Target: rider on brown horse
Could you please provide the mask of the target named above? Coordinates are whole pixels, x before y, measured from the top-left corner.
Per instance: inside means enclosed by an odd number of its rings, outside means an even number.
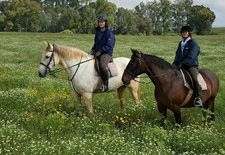
[[[198,64],[199,66],[198,60],[198,56],[200,52],[200,48],[196,41],[191,37],[192,35],[191,29],[190,26],[183,26],[181,29],[180,33],[181,33],[183,39],[179,44],[173,64],[177,66],[178,69],[182,69],[180,68],[187,70],[190,74],[192,78],[194,85],[194,90],[196,97],[194,101],[195,106],[202,106],[202,90],[197,79],[198,69]]]

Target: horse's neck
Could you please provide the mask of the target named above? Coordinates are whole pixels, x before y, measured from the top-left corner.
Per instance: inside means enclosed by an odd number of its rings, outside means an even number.
[[[174,71],[169,69],[162,69],[158,67],[153,64],[149,64],[151,65],[146,65],[147,70],[146,72],[150,78],[152,82],[153,82],[155,86],[159,85],[163,86],[161,85],[166,85],[172,81],[168,80],[171,79],[171,76],[174,76]]]
[[[73,74],[74,70],[76,70],[77,67],[79,67],[79,69],[85,66],[85,63],[84,63],[80,65],[78,64],[86,60],[88,59],[84,56],[82,56],[80,57],[68,59],[62,58],[64,57],[59,57],[59,64],[65,69],[68,74],[68,75]]]

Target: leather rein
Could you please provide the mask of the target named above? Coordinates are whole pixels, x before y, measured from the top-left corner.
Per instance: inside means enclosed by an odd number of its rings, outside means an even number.
[[[66,68],[62,68],[53,70],[51,70],[49,66],[52,60],[54,61],[54,65],[55,67],[55,62],[54,58],[55,48],[54,49],[55,45],[53,43],[53,51],[48,51],[51,52],[52,52],[52,54],[49,61],[47,65],[41,62],[40,65],[42,65],[46,67],[48,72],[46,73],[49,75],[53,76],[53,77],[66,80],[71,81],[73,80],[79,68],[82,63],[85,63],[94,59],[96,58],[94,56],[93,58],[83,61],[82,62],[82,58],[81,56],[80,62],[74,65],[70,66]],[[60,72],[64,70],[70,69],[71,68],[76,66],[78,66],[71,79],[69,79],[69,76],[67,79],[63,78],[60,78],[55,75],[55,74]]]
[[[143,83],[144,84],[148,84],[152,83],[152,81],[150,82],[142,82],[135,79],[136,78],[150,78],[151,81],[151,78],[155,78],[161,76],[163,76],[172,72],[172,71],[167,72],[165,73],[154,75],[150,75],[143,77],[137,77],[135,74],[135,72],[133,73],[130,71],[126,69],[125,68],[125,72],[129,73],[131,75],[131,79],[135,81],[136,82]],[[152,74],[152,73],[149,69],[146,63],[144,63],[146,62],[142,60],[142,53],[138,53],[141,54],[137,57],[139,61],[138,64],[139,65],[141,65],[141,62],[144,64],[148,72]]]

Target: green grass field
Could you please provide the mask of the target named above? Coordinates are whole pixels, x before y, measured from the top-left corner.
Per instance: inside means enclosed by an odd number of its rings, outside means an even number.
[[[200,68],[207,68],[213,70],[218,76],[220,80],[220,88],[215,105],[215,122],[203,124],[201,108],[196,108],[182,109],[182,121],[181,128],[177,131],[175,125],[175,121],[172,112],[168,111],[168,118],[166,122],[168,126],[166,130],[160,128],[160,120],[163,116],[159,114],[154,96],[154,84],[141,84],[141,106],[139,111],[136,110],[135,105],[129,92],[127,90],[125,97],[127,102],[126,111],[121,111],[116,91],[105,94],[97,94],[93,96],[94,116],[88,114],[85,105],[78,117],[76,108],[77,104],[74,99],[70,88],[67,81],[47,76],[48,77],[42,79],[38,77],[37,69],[41,60],[41,55],[44,49],[43,40],[53,43],[76,47],[89,52],[93,44],[94,35],[76,34],[72,35],[60,34],[38,33],[0,33],[0,134],[0,154],[108,154],[214,154],[225,154],[225,146],[224,142],[225,136],[225,69],[224,65],[225,61],[225,28],[213,29],[213,35],[199,36],[194,35],[193,37],[199,44],[201,48],[201,53],[199,57]],[[160,57],[171,63],[173,62],[174,55],[181,37],[176,35],[166,36],[124,36],[120,35],[116,37],[116,43],[114,53],[114,57],[131,57],[130,47],[136,49],[144,53],[155,55]],[[58,76],[64,77],[65,73]]]

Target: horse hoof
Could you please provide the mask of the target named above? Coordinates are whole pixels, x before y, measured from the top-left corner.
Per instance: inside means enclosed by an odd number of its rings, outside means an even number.
[[[166,129],[167,127],[167,126],[164,122],[162,123],[161,124],[161,128]]]

